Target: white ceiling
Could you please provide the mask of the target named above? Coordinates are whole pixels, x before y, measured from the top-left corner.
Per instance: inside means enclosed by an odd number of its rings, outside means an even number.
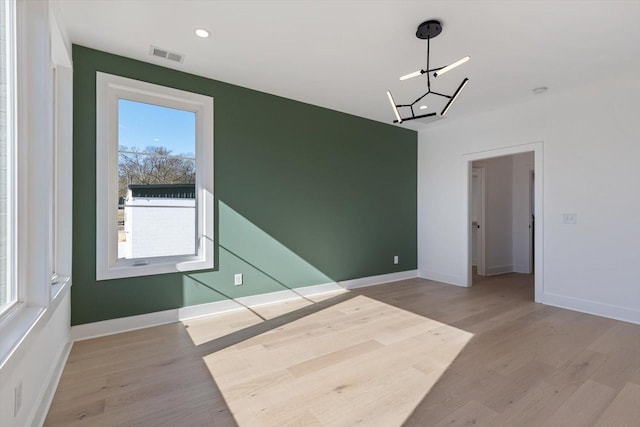
[[[447,121],[531,99],[533,87],[548,86],[550,91],[562,91],[625,69],[640,69],[640,1],[376,1],[354,0],[330,1],[96,0],[53,0],[56,16],[71,42],[320,106],[388,123],[394,119],[385,91],[391,89],[397,103],[409,103],[426,91],[426,75],[402,82],[398,76],[426,67],[426,42],[415,37],[416,26],[427,19],[440,19],[444,32],[431,42],[431,66],[445,65],[466,55],[472,56],[470,61],[432,82],[432,90],[451,94],[465,76],[471,80],[447,115]],[[149,56],[150,44],[187,55],[182,65]],[[197,26],[209,29],[212,35],[207,39],[199,39],[192,33]],[[429,125],[415,121],[399,125],[418,130]]]

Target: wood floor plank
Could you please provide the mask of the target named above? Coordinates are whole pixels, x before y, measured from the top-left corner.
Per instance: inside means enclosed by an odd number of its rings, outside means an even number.
[[[574,394],[579,386],[572,384],[564,384],[561,386],[553,385],[544,381],[535,385],[524,395],[506,408],[494,421],[495,425],[499,426],[538,427],[542,425],[548,419],[550,415],[557,411],[559,407]]]
[[[472,426],[477,427],[494,425],[493,420],[498,414],[481,404],[475,401],[470,401],[447,417],[433,426],[440,427],[449,426],[453,427]]]
[[[300,377],[323,368],[328,367],[355,356],[381,348],[384,345],[374,340],[370,340],[339,350],[335,351],[319,357],[299,363],[288,368],[288,369],[295,377]]]
[[[567,427],[581,427],[591,425],[598,419],[604,410],[611,402],[615,396],[615,390],[591,380],[588,380],[582,384],[570,398],[566,400],[562,406],[544,423],[544,427],[562,426]]]
[[[630,426],[637,425],[640,421],[640,385],[632,383],[627,383],[607,408],[600,418],[597,421],[596,426],[600,427],[621,426]]]
[[[553,367],[537,361],[533,361],[505,377],[505,385],[501,387],[488,390],[480,400],[485,406],[501,413],[507,410],[516,402],[527,395],[535,386],[543,381],[553,373]]]
[[[51,411],[47,419],[46,424],[50,426],[66,426],[79,421],[86,422],[86,420],[90,420],[96,416],[104,413],[105,409],[105,399],[92,399],[91,401],[82,405],[76,405],[58,408],[52,414]]]
[[[596,372],[605,364],[609,356],[596,352],[587,349],[577,354],[569,360],[563,365],[559,367],[553,375],[548,381],[553,384],[559,385],[568,384],[575,384],[580,385],[590,378],[593,379]]]

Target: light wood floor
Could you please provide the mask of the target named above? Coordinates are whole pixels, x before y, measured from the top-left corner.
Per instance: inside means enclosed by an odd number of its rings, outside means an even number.
[[[45,426],[356,426],[592,426],[640,426],[640,326],[533,303],[533,276],[509,274],[479,280],[472,288],[462,288],[416,279],[330,295],[314,302],[303,300],[267,306],[251,311],[235,312],[75,343],[46,421]]]

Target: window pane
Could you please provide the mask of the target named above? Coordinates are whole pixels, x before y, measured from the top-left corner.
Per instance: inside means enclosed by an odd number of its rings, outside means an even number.
[[[118,197],[118,258],[147,258],[151,257],[196,254],[196,205],[195,182],[196,173],[195,150],[196,114],[192,112],[123,99],[118,100]]]
[[[13,110],[12,97],[12,82],[11,73],[13,60],[12,37],[11,30],[13,26],[11,3],[2,1],[0,5],[0,18],[2,22],[0,33],[0,167],[0,313],[4,311],[18,299],[14,281],[11,280],[11,263],[12,251],[10,250],[12,237],[11,216],[11,151],[13,143],[12,122],[11,114]]]
[[[58,143],[57,132],[54,132],[54,137],[52,140],[52,157],[50,160],[52,173],[50,177],[49,190],[49,202],[50,206],[49,225],[49,271],[51,276],[52,284],[56,276],[57,270],[57,209],[57,197],[56,192],[58,188],[57,157],[57,145]],[[54,130],[58,119],[57,111],[57,83],[56,68],[52,68],[51,75],[53,84],[52,93],[52,100],[51,109],[53,116]]]

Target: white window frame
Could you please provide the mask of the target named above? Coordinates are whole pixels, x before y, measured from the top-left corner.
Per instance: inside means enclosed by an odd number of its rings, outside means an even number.
[[[52,300],[56,297],[66,284],[70,283],[71,275],[72,193],[69,189],[73,187],[72,168],[72,101],[73,70],[65,64],[58,64],[52,63],[52,68],[53,144],[51,161],[52,165],[51,175],[52,183],[49,220],[50,225],[49,258],[49,263],[51,291],[50,296]]]
[[[0,311],[0,319],[13,311],[23,299],[23,291],[18,285],[16,274],[17,267],[16,218],[17,194],[16,190],[17,164],[16,157],[17,141],[17,121],[16,116],[17,104],[16,96],[17,92],[16,71],[17,66],[16,45],[16,13],[14,1],[9,1],[4,4],[6,14],[0,18],[4,20],[3,25],[6,32],[6,40],[4,41],[6,73],[6,129],[7,133],[6,138],[6,221],[7,225],[6,248],[7,265],[5,274],[7,282],[7,301]]]
[[[49,206],[49,253],[50,297],[52,301],[60,295],[62,290],[71,285],[72,255],[72,200],[73,176],[72,172],[73,148],[73,69],[69,52],[70,44],[66,42],[54,15],[50,9],[49,17],[50,21],[51,77],[52,117],[52,150],[50,154],[50,175],[52,183]]]
[[[96,280],[103,280],[208,269],[214,268],[214,251],[213,218],[214,214],[213,179],[213,98],[207,96],[105,73],[96,72]],[[194,112],[196,117],[196,255],[189,255],[125,259],[118,259],[117,225],[118,181],[118,99],[123,99]]]

